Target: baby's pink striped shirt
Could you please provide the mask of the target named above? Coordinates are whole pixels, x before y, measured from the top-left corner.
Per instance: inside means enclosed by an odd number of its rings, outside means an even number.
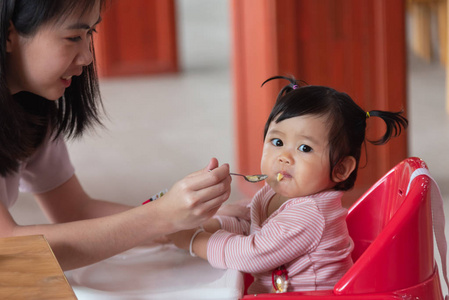
[[[352,265],[351,252],[353,248],[353,244],[348,232],[345,219],[348,211],[341,206],[341,198],[343,193],[339,191],[328,191],[305,197],[289,199],[276,211],[261,223],[266,215],[268,205],[275,192],[266,184],[254,197],[251,203],[251,222],[231,217],[219,216],[218,218],[223,228],[212,235],[208,243],[207,254],[208,260],[212,266],[225,269],[234,269],[253,274],[255,280],[248,292],[253,293],[268,293],[272,291],[272,271],[283,264],[287,269],[289,277],[289,291],[303,291],[332,289],[335,284]]]

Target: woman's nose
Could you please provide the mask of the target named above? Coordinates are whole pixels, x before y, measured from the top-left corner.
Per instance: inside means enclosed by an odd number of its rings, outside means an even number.
[[[88,42],[84,43],[81,50],[78,55],[77,60],[77,62],[79,65],[86,66],[92,63],[93,59],[93,56],[91,48],[92,46],[89,40]]]

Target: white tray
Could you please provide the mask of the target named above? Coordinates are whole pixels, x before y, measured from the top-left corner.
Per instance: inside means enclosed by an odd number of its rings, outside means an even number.
[[[186,251],[178,249],[169,243],[168,245],[157,245],[150,247],[143,247],[135,248],[101,262],[82,268],[71,271],[65,272],[67,278],[79,300],[114,300],[118,299],[135,300],[153,299],[157,300],[162,299],[184,300],[185,299],[236,300],[241,298],[243,293],[243,277],[240,272],[233,270],[224,270],[212,268],[206,261],[196,257],[191,257]]]

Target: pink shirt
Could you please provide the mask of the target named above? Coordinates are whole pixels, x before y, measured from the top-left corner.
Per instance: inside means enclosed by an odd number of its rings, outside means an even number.
[[[34,154],[25,161],[20,164],[18,172],[6,177],[0,177],[0,200],[6,208],[10,208],[16,201],[18,196],[19,190],[23,192],[42,193],[53,189],[59,186],[71,178],[74,173],[74,169],[70,161],[68,152],[63,138],[59,138],[55,141],[51,140],[47,140],[38,148]]]
[[[260,222],[266,215],[268,205],[275,192],[266,184],[255,196],[251,203],[251,222],[236,218],[222,216],[218,217],[223,229],[218,231],[212,235],[208,243],[207,254],[209,262],[213,267],[239,270],[253,275],[255,280],[249,289],[247,293],[268,293],[272,291],[272,271],[280,266],[285,265],[289,278],[289,291],[303,291],[332,289],[335,284],[352,265],[351,253],[353,249],[353,244],[348,232],[345,219],[348,211],[340,205],[343,192],[337,191],[322,192],[311,196],[290,199],[283,204],[264,221]]]

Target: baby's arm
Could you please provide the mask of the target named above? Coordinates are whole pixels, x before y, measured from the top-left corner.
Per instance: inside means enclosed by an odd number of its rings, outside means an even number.
[[[249,230],[250,223],[248,221],[231,217],[220,217],[220,220],[213,218],[205,222],[202,226],[203,231],[197,233],[192,241],[192,237],[199,228],[189,230],[185,230],[174,233],[167,236],[177,247],[189,251],[191,250],[197,256],[207,260],[207,252],[208,242],[213,233],[214,233],[222,228],[222,222],[225,222],[223,227],[225,230],[236,233],[246,235]]]
[[[213,233],[221,229],[221,225],[218,219],[212,218],[205,222],[202,227],[206,232]]]
[[[169,239],[173,241],[174,245],[181,249],[183,249],[187,251],[191,250],[193,254],[206,260],[207,260],[207,244],[210,237],[212,233],[206,231],[202,231],[197,234],[192,241],[192,237],[199,228],[195,229],[185,230],[174,233],[167,236]],[[192,249],[190,249],[191,245],[192,242]]]
[[[192,252],[203,259],[207,259],[207,243],[211,234],[222,228],[221,227],[220,222],[216,219],[210,219],[204,223],[202,227],[204,231],[197,234],[192,242]],[[194,234],[199,228],[194,229],[185,230],[174,233],[167,236],[177,247],[185,250],[190,251],[190,245],[192,238]]]
[[[217,210],[217,215],[236,217],[250,221],[250,211],[249,204],[251,200],[250,198],[246,198],[233,203],[227,204],[222,205],[218,211]]]

